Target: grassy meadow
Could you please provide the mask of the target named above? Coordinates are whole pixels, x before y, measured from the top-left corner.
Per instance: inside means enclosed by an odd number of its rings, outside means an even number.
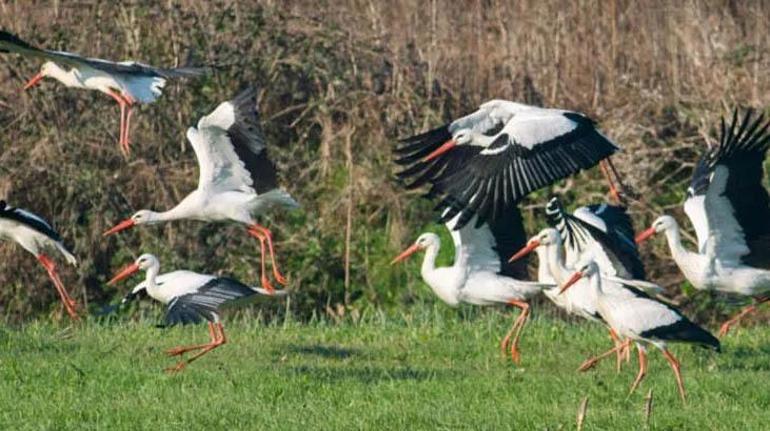
[[[588,355],[605,350],[610,344],[605,331],[596,325],[568,323],[538,310],[524,333],[520,368],[501,356],[497,344],[512,320],[508,311],[465,309],[459,311],[424,305],[407,314],[364,313],[357,322],[331,323],[324,321],[303,324],[287,321],[260,324],[256,319],[236,318],[226,328],[229,342],[174,376],[161,371],[175,362],[162,353],[175,345],[202,342],[206,337],[205,326],[157,329],[153,318],[106,323],[93,320],[75,328],[38,321],[17,329],[3,328],[0,337],[0,428],[21,430],[110,429],[426,429],[517,429],[574,430],[581,400],[588,398],[583,430],[649,429],[664,430],[736,430],[763,429],[770,420],[767,356],[770,330],[758,327],[737,330],[724,343],[724,353],[717,354],[681,345],[671,349],[680,358],[689,398],[685,406],[679,400],[671,370],[660,354],[652,353],[648,377],[636,394],[627,395],[636,371],[635,359],[617,375],[613,359],[582,375],[574,370]],[[653,391],[651,415],[644,414],[649,389]]]
[[[637,394],[626,393],[636,373],[635,359],[618,375],[611,361],[584,375],[575,371],[584,358],[611,345],[603,328],[566,320],[539,301],[523,339],[521,367],[500,356],[498,343],[512,321],[509,311],[445,308],[419,280],[419,258],[394,268],[387,263],[423,231],[437,232],[451,245],[446,229],[434,223],[433,204],[397,184],[391,152],[396,140],[439,126],[494,98],[582,111],[598,121],[602,131],[624,149],[613,158],[622,176],[640,197],[628,207],[638,230],[664,211],[678,217],[688,241],[694,238],[680,206],[697,157],[714,138],[720,117],[739,107],[767,108],[770,103],[770,6],[765,1],[495,0],[348,0],[103,2],[0,0],[0,27],[40,46],[114,60],[133,59],[159,66],[216,64],[217,72],[203,78],[169,83],[157,103],[137,108],[132,119],[132,156],[124,159],[117,148],[118,108],[106,95],[69,89],[49,80],[31,91],[21,92],[23,83],[40,69],[40,61],[0,53],[0,198],[49,219],[81,262],[77,268],[59,265],[64,283],[89,316],[82,324],[66,326],[54,289],[33,257],[11,243],[0,244],[0,430],[131,429],[510,429],[573,430],[582,401],[588,399],[581,429],[730,430],[767,429],[770,422],[770,333],[767,306],[726,339],[720,355],[684,346],[672,348],[682,364],[690,402],[681,405],[670,368],[658,353],[650,353],[650,374]],[[261,120],[284,187],[303,206],[300,210],[261,219],[276,235],[276,251],[293,293],[286,303],[268,301],[225,322],[229,343],[174,376],[162,372],[175,361],[163,354],[168,347],[206,341],[205,326],[155,329],[159,308],[146,302],[112,318],[92,316],[127,292],[129,285],[106,286],[111,273],[147,251],[160,257],[162,272],[180,269],[231,276],[248,283],[258,280],[258,244],[237,226],[182,222],[150,227],[103,238],[103,231],[141,208],[168,210],[195,187],[198,175],[194,153],[184,137],[188,126],[248,85],[257,86]],[[656,238],[641,248],[650,276],[688,316],[712,328],[738,307],[708,294],[693,292],[669,257],[663,240]],[[558,194],[570,209],[607,200],[601,172],[594,168],[533,194],[520,205],[529,233],[544,226],[543,209],[549,195]],[[444,245],[438,263],[449,264],[454,250]],[[651,413],[645,397],[652,388]]]

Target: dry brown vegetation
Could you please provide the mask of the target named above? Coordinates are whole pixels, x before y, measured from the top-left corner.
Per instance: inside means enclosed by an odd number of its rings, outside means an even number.
[[[433,127],[494,97],[583,111],[600,121],[603,130],[626,150],[615,161],[642,199],[632,207],[640,227],[662,210],[679,216],[685,185],[698,153],[712,134],[718,118],[736,106],[767,107],[769,96],[770,8],[766,2],[706,1],[420,1],[414,0],[252,1],[85,2],[0,1],[0,26],[38,44],[109,59],[136,59],[159,65],[214,61],[223,67],[213,77],[170,85],[159,102],[136,112],[133,130],[134,154],[126,161],[117,150],[117,106],[101,94],[65,89],[51,81],[25,95],[19,87],[40,63],[6,54],[0,64],[0,196],[51,219],[83,262],[78,270],[66,268],[64,277],[78,298],[101,304],[127,288],[105,288],[104,279],[119,266],[145,250],[160,255],[164,267],[228,273],[245,280],[257,280],[256,243],[235,226],[210,226],[189,222],[137,230],[112,239],[101,239],[100,231],[139,208],[169,208],[194,187],[197,177],[195,158],[184,137],[184,130],[217,103],[249,83],[260,86],[260,111],[287,189],[304,205],[300,212],[274,217],[279,253],[297,291],[289,307],[307,316],[317,310],[335,314],[368,306],[399,304],[426,293],[415,281],[418,272],[393,271],[387,264],[388,257],[430,224],[430,204],[402,191],[394,181],[390,152],[394,139]],[[31,257],[10,244],[1,246],[0,301],[4,317],[31,316],[35,311],[54,310],[55,293]],[[556,186],[574,206],[604,200],[606,192],[597,172],[588,172]],[[673,287],[683,281],[660,243],[644,248],[652,278]],[[526,202],[531,230],[542,224],[539,210],[550,191],[543,191]],[[700,301],[702,310],[712,302]]]

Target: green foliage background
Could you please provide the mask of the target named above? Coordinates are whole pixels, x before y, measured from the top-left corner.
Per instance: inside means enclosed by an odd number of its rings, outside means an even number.
[[[432,205],[396,185],[390,151],[397,138],[420,132],[473,109],[491,97],[580,110],[599,120],[605,133],[625,149],[615,162],[642,199],[630,207],[640,229],[662,210],[683,218],[679,208],[696,156],[713,137],[718,118],[736,106],[767,107],[770,83],[767,79],[770,12],[765,2],[699,1],[468,1],[271,1],[235,2],[190,0],[157,2],[50,2],[5,1],[0,4],[0,26],[42,46],[116,60],[135,59],[162,66],[207,62],[222,66],[217,74],[201,79],[169,84],[159,102],[136,111],[132,130],[134,153],[126,161],[117,150],[118,111],[112,100],[94,92],[67,90],[50,80],[34,90],[21,94],[20,85],[39,68],[39,62],[5,54],[0,61],[0,195],[51,220],[82,261],[78,269],[60,267],[74,296],[93,307],[124,293],[129,286],[106,287],[104,282],[113,271],[145,251],[158,254],[166,271],[179,268],[232,275],[245,281],[258,280],[258,245],[237,226],[185,222],[141,229],[104,240],[100,233],[139,208],[168,209],[195,187],[198,175],[194,155],[184,138],[186,127],[246,85],[259,86],[262,117],[286,189],[303,205],[302,210],[265,221],[277,234],[279,257],[295,291],[287,308],[276,306],[269,314],[293,313],[304,320],[323,313],[338,318],[358,316],[365,310],[434,300],[419,282],[415,262],[395,270],[387,264],[391,257],[424,230],[444,231],[433,223]],[[54,291],[32,257],[13,245],[0,246],[0,312],[8,321],[58,311]],[[590,171],[535,194],[523,204],[531,232],[543,224],[540,211],[549,193],[560,193],[573,206],[605,200],[605,187],[598,172]],[[702,318],[718,316],[721,308],[707,295],[693,298],[680,294],[683,280],[659,240],[643,248],[652,278],[670,288],[675,299]]]

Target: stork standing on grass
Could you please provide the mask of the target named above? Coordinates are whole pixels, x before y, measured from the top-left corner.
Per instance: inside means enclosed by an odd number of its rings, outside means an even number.
[[[452,208],[443,214],[440,222],[445,222],[461,214],[456,227],[461,227],[475,215],[478,224],[503,216],[505,207],[515,205],[530,193],[599,163],[609,182],[613,196],[619,200],[620,196],[612,178],[620,179],[608,158],[619,149],[596,128],[594,121],[580,113],[565,110],[540,108],[503,100],[493,100],[485,103],[475,112],[436,129],[402,140],[395,150],[397,164],[407,166],[398,175],[410,190],[430,183],[429,195],[444,198],[438,208]]]
[[[29,80],[23,88],[26,90],[36,85],[46,76],[55,79],[68,87],[101,91],[116,100],[120,107],[120,122],[119,145],[126,155],[130,152],[129,135],[131,114],[134,104],[151,104],[161,95],[167,79],[199,76],[206,72],[206,68],[193,67],[175,68],[159,68],[132,61],[116,62],[86,57],[66,52],[41,49],[29,44],[13,34],[0,30],[0,52],[13,52],[25,56],[41,58],[47,60],[42,66],[39,73]]]
[[[205,344],[177,347],[167,351],[168,356],[180,356],[188,352],[199,351],[187,360],[180,361],[176,366],[166,369],[171,372],[181,371],[189,364],[207,353],[226,343],[224,329],[220,319],[220,314],[223,309],[241,305],[252,301],[261,295],[276,296],[286,296],[286,290],[276,291],[248,286],[234,279],[185,271],[175,271],[159,275],[160,263],[153,254],[143,254],[133,263],[125,267],[107,283],[111,285],[132,275],[141,270],[146,271],[146,280],[135,287],[123,301],[125,303],[132,300],[144,292],[154,299],[166,305],[165,326],[173,326],[179,324],[199,323],[204,320],[208,320],[210,342]]]
[[[755,302],[722,325],[719,334],[723,336],[746,315],[755,310],[757,305],[770,300],[770,197],[763,185],[763,164],[770,142],[770,121],[765,121],[763,114],[754,117],[750,109],[740,121],[736,109],[729,127],[722,118],[720,143],[706,151],[697,164],[683,207],[695,229],[699,249],[693,253],[682,246],[678,223],[674,218],[664,215],[655,220],[652,226],[637,237],[637,242],[642,242],[657,233],[665,233],[672,256],[686,278],[697,289],[712,290],[753,297]]]
[[[255,221],[254,217],[274,209],[291,209],[299,207],[296,201],[278,186],[276,168],[267,156],[267,143],[260,126],[256,104],[256,91],[250,88],[238,94],[234,99],[222,103],[210,114],[201,118],[196,127],[188,128],[187,137],[194,150],[198,160],[200,175],[197,189],[188,195],[176,206],[168,211],[158,212],[142,210],[105,232],[105,236],[139,225],[151,224],[180,219],[192,219],[210,222],[228,220],[247,225],[247,233],[259,239],[262,251],[261,262],[261,286],[269,291],[274,289],[266,275],[265,256],[269,252],[274,278],[282,285],[287,281],[279,271],[276,261],[271,231]]]
[[[634,240],[635,235],[631,219],[624,207],[604,204],[597,204],[578,208],[571,215],[563,206],[559,198],[553,197],[546,206],[546,217],[549,225],[559,231],[564,250],[564,267],[571,268],[587,255],[594,259],[603,275],[620,277],[626,279],[635,279],[637,284],[644,284],[645,268]],[[545,295],[557,306],[566,310],[574,308],[569,302],[577,298],[573,295],[561,295],[558,288],[544,290]],[[621,341],[619,336],[610,328],[610,335],[617,346]],[[544,249],[538,248],[541,263],[547,260]],[[618,351],[616,365],[619,372],[623,353]],[[659,289],[657,285],[647,284],[646,288]],[[626,359],[630,359],[630,351],[626,350]]]
[[[516,206],[508,207],[506,216],[498,221],[485,223],[478,227],[468,224],[458,230],[454,230],[456,219],[447,223],[447,227],[452,235],[455,248],[455,256],[453,266],[437,268],[435,262],[441,245],[440,238],[435,233],[424,233],[418,237],[415,243],[394,259],[392,263],[400,262],[418,251],[425,251],[421,272],[422,278],[443,302],[453,307],[462,302],[482,306],[505,304],[514,306],[521,309],[521,313],[501,342],[500,348],[504,355],[510,349],[510,357],[517,365],[520,361],[519,343],[522,330],[530,313],[529,299],[551,285],[526,281],[527,269],[525,261],[512,264],[507,262],[507,256],[523,244],[525,237],[521,216]]]
[[[541,231],[530,239],[525,246],[510,258],[510,262],[514,262],[534,251],[538,253],[540,267],[539,271],[540,277],[552,278],[558,284],[563,284],[574,271],[566,266],[562,240],[558,231],[552,228],[548,228]],[[605,324],[610,330],[610,334],[617,349],[621,349],[622,344],[619,336],[600,314],[596,299],[587,292],[589,286],[582,284],[563,294],[556,290],[550,289],[543,291],[555,304],[569,313],[579,316],[588,320]],[[612,295],[621,298],[648,297],[641,289],[648,289],[661,290],[658,286],[646,282],[634,280],[625,280],[609,275],[602,276],[615,282],[608,284],[605,289]],[[593,363],[597,358],[592,358],[583,362],[579,370],[584,371],[587,365]],[[620,352],[618,352],[618,367],[620,359]],[[547,266],[547,272],[541,268]]]
[[[0,238],[13,240],[26,250],[36,256],[41,265],[45,268],[59,295],[67,313],[74,320],[79,320],[76,303],[69,295],[58,275],[54,261],[42,252],[45,248],[58,250],[64,257],[67,262],[73,265],[77,265],[77,260],[67,249],[63,244],[61,238],[48,222],[37,215],[25,210],[7,205],[5,201],[0,201]]]
[[[645,296],[628,297],[615,295],[606,291],[604,286],[613,283],[601,276],[598,265],[592,261],[584,265],[580,265],[578,270],[564,282],[560,290],[564,292],[574,286],[583,284],[596,303],[600,315],[615,332],[627,339],[626,343],[635,342],[638,351],[639,371],[630,389],[633,393],[647,373],[646,350],[645,345],[653,345],[659,349],[669,363],[675,375],[680,396],[683,402],[687,399],[679,362],[667,348],[667,343],[674,342],[692,343],[720,352],[720,343],[713,335],[691,321],[671,306]],[[594,359],[592,363],[586,364],[585,369],[592,367],[599,358],[613,354],[622,347],[616,347]]]

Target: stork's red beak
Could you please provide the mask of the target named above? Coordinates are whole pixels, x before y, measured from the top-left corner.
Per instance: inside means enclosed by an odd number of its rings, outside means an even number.
[[[139,271],[139,267],[136,263],[132,263],[124,268],[112,278],[112,279],[108,281],[107,285],[112,285],[130,276]]]
[[[391,265],[398,263],[404,260],[410,256],[411,255],[421,250],[422,248],[424,248],[417,244],[414,244],[405,250],[391,261]]]
[[[577,271],[568,279],[566,283],[564,283],[560,289],[559,294],[563,293],[569,288],[578,282],[584,275],[581,271]]]
[[[32,77],[28,82],[24,85],[23,90],[26,90],[33,87],[39,83],[44,77],[44,76],[41,72]]]
[[[540,241],[534,239],[529,241],[527,245],[516,253],[509,259],[509,263],[514,262],[518,260],[527,255],[533,251],[540,245]]]
[[[654,227],[649,227],[651,228],[646,229],[636,236],[635,241],[638,244],[640,244],[651,237],[656,234],[656,231]]]
[[[455,147],[458,143],[454,140],[450,139],[443,144],[435,150],[426,156],[426,157],[422,160],[426,162],[434,159],[442,154],[443,154]]]
[[[117,225],[103,233],[103,237],[134,227],[136,225],[135,221],[131,219],[128,219],[121,222]]]

